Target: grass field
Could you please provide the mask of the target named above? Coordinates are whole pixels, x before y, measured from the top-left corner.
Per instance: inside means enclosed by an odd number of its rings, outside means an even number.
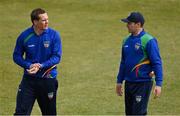
[[[161,98],[154,100],[152,95],[149,105],[149,109],[148,111],[150,115],[176,115],[180,114],[180,83],[180,68],[180,42],[179,38],[180,22],[179,24],[180,16],[180,0],[0,0],[0,12],[1,16],[0,21],[0,84],[0,115],[14,114],[14,112],[16,101],[16,91],[21,79],[22,73],[22,69],[12,62],[12,55],[17,36],[25,29],[31,25],[30,19],[29,15],[32,9],[39,7],[45,8],[47,10],[49,17],[49,26],[61,32],[63,48],[63,56],[60,65],[58,66],[59,74],[58,78],[59,82],[59,86],[57,102],[58,115],[124,115],[124,97],[119,97],[115,94],[116,76],[118,72],[120,55],[120,49],[122,40],[128,33],[125,24],[119,22],[120,19],[125,17],[132,11],[139,11],[143,13],[146,19],[145,30],[157,37],[163,61],[164,73],[164,83]],[[31,114],[41,114],[38,106],[36,103]]]

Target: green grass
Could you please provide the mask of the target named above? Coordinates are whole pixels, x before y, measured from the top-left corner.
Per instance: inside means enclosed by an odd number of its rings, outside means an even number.
[[[180,48],[179,33],[180,25],[179,21],[180,17],[180,0],[95,0],[15,0],[0,0],[0,12],[1,16],[0,21],[1,28],[0,29],[0,88],[0,115],[14,114],[14,112],[16,101],[16,91],[22,75],[22,69],[12,62],[12,55],[15,44],[16,38],[23,30],[31,25],[29,14],[33,8],[40,7],[44,8],[48,11],[50,27],[60,31],[62,39],[63,49],[63,55],[61,63],[58,67],[59,69],[59,77],[58,75],[59,85],[57,103],[57,108],[58,114],[65,115],[119,115],[124,115],[124,98],[116,96],[115,92],[116,76],[118,71],[122,38],[128,34],[125,24],[119,22],[120,19],[125,17],[132,11],[139,11],[143,13],[146,19],[145,29],[157,38],[159,43],[161,54],[163,60],[164,74],[164,83],[161,99],[154,100],[152,95],[149,105],[149,114],[154,115],[176,115],[180,114],[180,100],[179,102],[180,94],[179,90],[180,88],[179,68],[180,64]],[[41,114],[38,106],[36,103],[31,114]]]

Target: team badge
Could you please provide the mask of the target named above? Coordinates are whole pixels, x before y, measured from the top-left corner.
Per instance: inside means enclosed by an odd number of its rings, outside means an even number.
[[[138,50],[140,48],[141,44],[140,43],[136,43],[135,45],[135,49]]]
[[[50,43],[50,41],[44,41],[44,47],[47,48],[49,47]]]
[[[141,102],[142,98],[142,96],[136,96],[136,101],[137,103]]]
[[[48,94],[48,98],[51,99],[53,98],[54,94],[55,93],[51,92],[49,93]]]

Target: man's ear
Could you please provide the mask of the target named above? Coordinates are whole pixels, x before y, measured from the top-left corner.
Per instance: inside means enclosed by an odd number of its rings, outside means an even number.
[[[37,25],[38,21],[39,20],[33,20],[33,25]]]
[[[137,23],[136,24],[140,27],[142,27],[141,23],[139,22]]]

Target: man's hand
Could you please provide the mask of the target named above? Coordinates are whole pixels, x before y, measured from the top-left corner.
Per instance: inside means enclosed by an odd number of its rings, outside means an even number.
[[[161,87],[159,86],[155,86],[154,91],[154,99],[158,98],[159,96],[160,98],[161,92]]]
[[[117,83],[116,88],[116,92],[118,96],[122,96],[123,94],[123,88],[121,83]]]
[[[151,71],[149,74],[149,76],[153,78],[155,76],[154,71]]]
[[[27,72],[30,74],[36,74],[39,70],[41,68],[41,64],[39,63],[35,63],[30,65],[30,69],[27,69]]]
[[[30,68],[34,67],[41,68],[42,65],[39,63],[33,63],[35,64],[31,64]]]

